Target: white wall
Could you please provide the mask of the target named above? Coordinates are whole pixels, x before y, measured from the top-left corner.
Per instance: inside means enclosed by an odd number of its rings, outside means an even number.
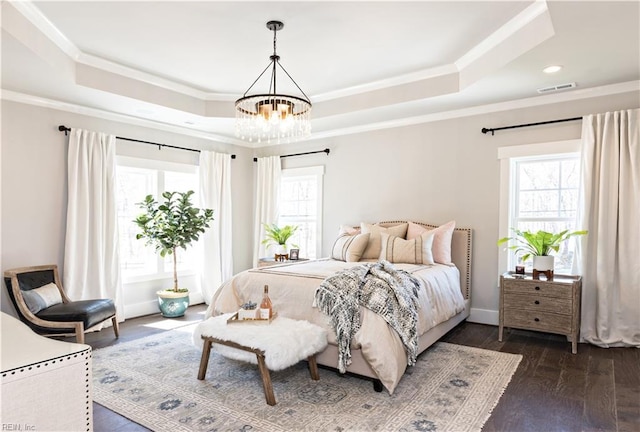
[[[251,246],[253,175],[253,152],[249,149],[117,122],[2,100],[1,213],[1,225],[2,239],[0,260],[2,271],[11,268],[51,263],[57,264],[62,272],[66,226],[67,185],[66,180],[67,137],[57,130],[58,125],[106,132],[121,136],[191,148],[196,148],[236,154],[237,158],[232,163],[234,271],[239,271],[250,266],[252,257],[246,252]],[[197,153],[168,149],[158,151],[157,147],[117,140],[117,154],[193,163],[197,163]],[[137,310],[144,307],[144,290],[152,292],[158,288],[164,288],[170,281],[159,280],[142,287],[140,285],[129,287],[132,291],[124,294],[132,303],[138,303]],[[1,290],[2,294],[1,311],[14,314],[4,285]]]
[[[394,219],[409,219],[439,224],[455,218],[459,226],[474,228],[472,284],[472,320],[496,324],[498,304],[498,266],[499,174],[498,147],[573,139],[580,137],[580,121],[497,132],[495,136],[480,134],[481,127],[493,127],[563,118],[640,106],[638,92],[501,112],[276,147],[258,149],[256,155],[285,154],[330,148],[332,153],[282,159],[284,168],[324,165],[323,253],[330,250],[339,225]],[[2,269],[44,263],[62,263],[64,249],[66,194],[66,138],[56,128],[60,124],[175,145],[236,153],[239,157],[232,162],[234,245],[234,271],[239,272],[251,265],[254,166],[252,150],[60,111],[4,101],[2,105],[2,186],[1,259]],[[157,151],[153,146],[126,147],[132,152],[151,157],[185,158],[185,152]],[[11,311],[6,301],[6,289],[2,289],[2,311]]]
[[[638,107],[640,100],[637,92],[632,93],[501,112],[309,142],[301,146],[282,146],[260,149],[260,156],[331,148],[331,154],[284,159],[284,168],[322,164],[326,166],[324,180],[323,251],[329,251],[340,224],[355,224],[385,220],[414,220],[439,224],[455,219],[459,226],[473,228],[472,311],[471,321],[497,324],[498,296],[498,266],[499,178],[498,147],[580,138],[581,126],[580,121],[495,132],[495,136],[480,133],[482,127],[495,127],[579,116],[592,113]]]

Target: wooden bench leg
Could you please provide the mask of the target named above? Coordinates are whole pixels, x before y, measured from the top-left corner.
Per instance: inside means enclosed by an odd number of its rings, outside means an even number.
[[[314,355],[308,357],[308,365],[310,373],[312,380],[318,381],[320,379],[316,360]]]
[[[198,380],[204,380],[206,373],[208,365],[210,354],[211,349],[212,341],[204,338],[204,343],[203,348],[200,365],[198,375]]]
[[[276,405],[276,401],[273,390],[272,383],[270,377],[270,373],[266,365],[264,355],[260,353],[256,353],[259,368],[263,384],[264,391],[267,404],[271,406]]]

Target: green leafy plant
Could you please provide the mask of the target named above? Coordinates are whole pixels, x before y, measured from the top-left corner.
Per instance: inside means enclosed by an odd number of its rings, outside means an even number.
[[[266,234],[266,238],[262,242],[262,244],[267,246],[274,245],[286,245],[289,238],[298,230],[298,226],[291,225],[287,225],[281,228],[276,225],[278,224],[263,224]],[[294,247],[298,247],[297,245],[293,245]]]
[[[565,230],[555,234],[541,230],[536,232],[527,231],[523,231],[513,228],[510,229],[515,233],[515,237],[505,237],[498,240],[497,244],[500,245],[511,240],[516,240],[517,244],[508,247],[508,249],[514,250],[516,254],[524,252],[521,258],[522,261],[526,261],[530,256],[544,256],[548,255],[553,251],[558,252],[561,243],[571,237],[581,235],[586,235],[589,231],[573,231]]]
[[[161,195],[164,201],[158,203],[152,195],[147,195],[143,201],[136,204],[146,211],[133,220],[142,231],[136,235],[136,239],[145,239],[147,245],[153,245],[162,258],[168,255],[173,255],[173,264],[174,292],[185,292],[189,290],[178,288],[177,267],[177,259],[176,254],[177,248],[186,249],[194,241],[199,240],[199,235],[205,232],[213,218],[213,209],[200,209],[193,206],[191,202],[191,197],[194,193],[193,191],[186,192],[165,192]]]

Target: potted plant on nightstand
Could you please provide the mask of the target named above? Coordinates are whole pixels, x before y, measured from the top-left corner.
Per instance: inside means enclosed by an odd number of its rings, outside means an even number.
[[[287,225],[281,228],[276,225],[278,224],[263,224],[266,234],[266,238],[261,242],[268,247],[272,245],[276,246],[276,254],[283,255],[287,255],[287,243],[289,239],[297,230],[299,226]],[[297,247],[297,244],[292,246]]]
[[[177,273],[177,259],[176,254],[178,248],[186,249],[193,241],[197,241],[213,219],[213,209],[200,209],[193,206],[191,202],[192,191],[187,192],[166,192],[162,194],[163,202],[159,202],[151,195],[146,196],[144,200],[137,205],[146,211],[137,217],[134,221],[142,231],[136,235],[136,239],[145,239],[147,245],[153,245],[162,258],[168,255],[173,255],[173,288],[157,292],[159,307],[164,317],[176,317],[183,316],[189,304],[189,291],[185,288],[179,288]]]
[[[573,231],[565,230],[558,233],[552,233],[541,230],[536,232],[524,231],[513,228],[511,230],[515,233],[515,237],[505,237],[498,240],[498,246],[511,240],[515,240],[518,243],[507,248],[513,250],[517,253],[524,252],[520,259],[524,262],[531,256],[533,257],[533,269],[539,271],[554,270],[554,256],[550,255],[551,251],[558,252],[562,242],[574,236],[582,235],[586,235],[589,231]]]

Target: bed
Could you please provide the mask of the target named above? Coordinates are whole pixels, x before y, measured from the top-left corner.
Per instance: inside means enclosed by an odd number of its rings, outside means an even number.
[[[281,316],[311,322],[328,330],[328,347],[316,357],[318,364],[338,369],[338,345],[329,317],[319,310],[315,301],[315,294],[319,287],[328,277],[363,264],[377,260],[366,257],[374,237],[371,230],[376,231],[378,242],[397,238],[386,234],[386,230],[393,230],[409,223],[409,231],[421,230],[422,238],[445,227],[425,223],[398,221],[388,221],[374,224],[361,224],[360,230],[354,227],[353,232],[341,232],[335,245],[344,244],[344,236],[353,244],[368,227],[366,252],[356,262],[352,255],[350,261],[332,251],[332,258],[328,258],[250,269],[237,274],[217,290],[206,312],[206,317],[237,311],[247,301],[260,302],[265,284],[269,286],[269,294],[275,311]],[[450,261],[447,265],[436,262],[432,264],[393,262],[395,268],[406,271],[420,281],[422,288],[419,292],[418,353],[422,352],[470,315],[470,294],[472,230],[467,228],[455,228],[451,227],[449,237],[443,238],[450,247]],[[407,354],[398,334],[379,316],[362,306],[360,312],[361,327],[351,342],[351,362],[345,371],[373,379],[376,390],[380,391],[383,386],[392,394],[407,368]],[[410,233],[405,229],[403,237]]]

